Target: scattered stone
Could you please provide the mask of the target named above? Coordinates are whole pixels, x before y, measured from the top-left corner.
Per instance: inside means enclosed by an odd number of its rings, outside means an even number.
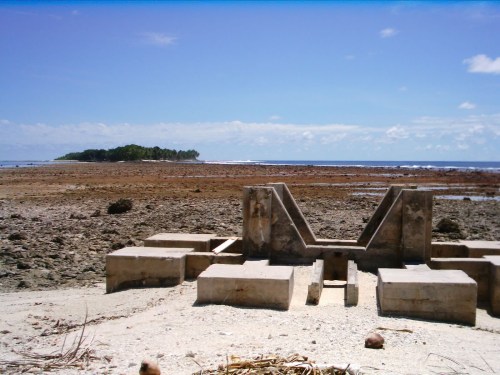
[[[161,372],[159,366],[151,360],[146,359],[141,362],[141,364],[139,372],[140,375],[161,375]]]
[[[30,264],[25,262],[19,261],[16,266],[17,266],[17,269],[24,269],[22,270],[30,269],[32,268]]]
[[[63,237],[59,236],[57,236],[51,240],[53,241],[51,242],[59,244],[60,245],[64,244],[64,240]]]
[[[461,231],[458,223],[448,218],[442,218],[438,223],[436,227],[437,227],[437,231],[441,233],[461,233]]]
[[[81,214],[76,214],[72,213],[70,216],[70,219],[83,220],[87,218],[85,215]]]
[[[11,241],[26,240],[27,238],[25,234],[23,233],[16,232],[11,234],[8,237],[9,240]]]
[[[123,198],[109,205],[107,210],[108,214],[121,214],[129,211],[132,209],[133,205],[132,201],[129,199],[123,199]]]
[[[116,242],[111,245],[111,249],[114,250],[118,250],[125,247],[125,245],[120,242]]]
[[[365,342],[365,348],[378,349],[384,348],[383,347],[385,339],[379,334],[375,332],[372,332],[366,337]]]
[[[91,217],[99,217],[101,214],[100,210],[97,210],[93,212],[90,216]]]
[[[22,280],[18,283],[17,287],[20,288],[29,288],[31,287],[31,283],[26,280]]]

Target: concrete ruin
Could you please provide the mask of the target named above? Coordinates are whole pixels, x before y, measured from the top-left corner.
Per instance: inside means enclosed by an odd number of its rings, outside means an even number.
[[[357,240],[320,239],[316,237],[286,185],[280,182],[266,185],[245,187],[243,191],[243,237],[218,237],[213,234],[193,234],[161,233],[146,239],[143,247],[121,249],[108,255],[106,261],[106,290],[111,292],[130,287],[168,286],[180,283],[185,279],[197,279],[197,304],[218,303],[265,308],[288,309],[293,292],[294,280],[293,265],[313,265],[306,303],[319,304],[325,279],[345,281],[345,306],[357,306],[359,290],[357,270],[378,272],[377,296],[381,314],[414,317],[474,325],[477,303],[488,304],[493,314],[500,316],[500,241],[469,241],[432,243],[432,192],[404,186],[391,186]]]

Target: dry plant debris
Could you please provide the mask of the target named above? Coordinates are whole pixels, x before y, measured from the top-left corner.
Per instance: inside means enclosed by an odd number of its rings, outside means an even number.
[[[303,375],[330,375],[355,374],[357,370],[351,372],[350,365],[341,366],[335,365],[318,365],[304,356],[296,354],[286,358],[275,355],[262,356],[254,359],[244,359],[234,356],[230,358],[231,362],[224,365],[219,365],[218,369],[214,370],[200,370],[192,375],[256,375],[294,375],[298,374]]]
[[[25,372],[35,369],[38,369],[47,372],[73,367],[82,369],[86,367],[92,359],[98,358],[94,354],[94,350],[90,348],[94,339],[88,340],[89,336],[84,335],[87,322],[87,314],[86,314],[80,335],[76,336],[70,347],[65,349],[67,335],[65,338],[61,350],[57,352],[47,354],[43,354],[26,351],[15,352],[20,355],[20,359],[8,360],[0,359],[0,367],[15,371],[16,373]]]

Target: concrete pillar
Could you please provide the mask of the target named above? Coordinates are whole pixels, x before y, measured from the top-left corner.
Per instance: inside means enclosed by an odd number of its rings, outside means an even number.
[[[402,192],[403,203],[402,208],[402,262],[420,262],[425,263],[430,260],[431,251],[432,229],[432,191],[424,191],[405,189]]]
[[[244,255],[248,257],[269,258],[270,253],[272,204],[272,188],[260,187],[256,188],[250,187],[245,187],[243,194],[243,249]]]

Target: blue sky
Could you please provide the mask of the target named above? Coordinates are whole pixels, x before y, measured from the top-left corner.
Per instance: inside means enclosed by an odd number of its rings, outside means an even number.
[[[47,159],[89,148],[110,148],[132,143],[178,149],[197,149],[205,160],[259,160],[268,159],[297,160],[500,160],[500,2],[354,2],[276,2],[272,3],[252,2],[115,2],[0,2],[0,160]]]

